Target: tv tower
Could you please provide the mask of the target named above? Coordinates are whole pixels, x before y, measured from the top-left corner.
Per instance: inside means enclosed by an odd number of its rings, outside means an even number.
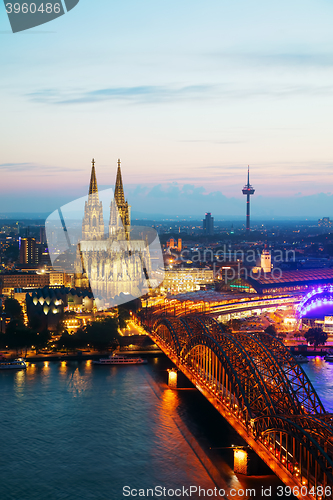
[[[250,232],[250,196],[254,194],[255,190],[250,184],[249,177],[249,165],[248,167],[248,178],[247,185],[244,186],[242,190],[243,194],[247,196],[246,213],[246,230]]]

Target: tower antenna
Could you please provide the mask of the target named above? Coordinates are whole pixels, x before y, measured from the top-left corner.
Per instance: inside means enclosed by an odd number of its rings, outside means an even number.
[[[250,231],[250,196],[254,194],[255,190],[250,184],[249,171],[249,164],[248,166],[248,176],[247,185],[244,186],[242,190],[243,194],[247,196],[246,207],[246,231]]]

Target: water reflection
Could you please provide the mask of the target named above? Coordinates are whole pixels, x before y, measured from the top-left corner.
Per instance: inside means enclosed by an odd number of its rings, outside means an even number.
[[[322,357],[318,356],[314,357],[309,357],[310,362],[306,364],[302,365],[305,372],[307,374],[324,405],[325,409],[331,413],[333,410],[333,363],[325,361]]]
[[[67,370],[67,366],[66,361],[61,361],[60,366],[60,374],[66,374]]]
[[[81,374],[79,368],[77,367],[73,373],[72,371],[72,373],[68,379],[67,386],[67,390],[72,393],[73,397],[77,397],[81,395],[90,387],[91,383],[91,379],[83,374],[85,373]]]
[[[15,382],[14,386],[15,394],[20,397],[22,397],[24,392],[25,378],[25,370],[17,370],[15,374]]]
[[[162,392],[162,397],[161,410],[167,415],[173,415],[179,403],[179,399],[178,394],[176,390],[167,389]]]

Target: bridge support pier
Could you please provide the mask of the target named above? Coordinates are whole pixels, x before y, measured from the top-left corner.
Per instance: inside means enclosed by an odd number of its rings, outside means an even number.
[[[234,471],[236,474],[240,474],[249,475],[250,464],[250,460],[248,451],[246,449],[240,448],[235,448],[234,451]]]
[[[177,382],[178,376],[177,369],[173,368],[172,369],[168,369],[168,386],[171,388],[177,388]]]
[[[250,476],[253,475],[266,475],[270,472],[266,464],[262,463],[260,459],[252,449],[245,447],[234,447],[234,472],[237,474],[242,474]]]

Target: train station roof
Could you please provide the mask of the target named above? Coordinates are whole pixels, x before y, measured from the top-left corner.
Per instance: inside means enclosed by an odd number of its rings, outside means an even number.
[[[303,288],[309,286],[314,286],[322,284],[333,284],[333,269],[329,268],[322,269],[311,269],[287,271],[275,269],[273,269],[271,273],[263,273],[265,272],[258,273],[258,277],[248,277],[246,281],[259,293],[265,293],[273,291],[278,291],[278,289],[289,289],[289,291]]]
[[[210,290],[207,291],[203,290],[201,291],[188,292],[174,295],[168,294],[167,297],[168,300],[176,300],[182,302],[186,301],[197,302],[220,302],[240,299],[244,299],[250,297],[258,297],[257,294],[248,294],[243,293],[239,294],[233,293],[222,293]]]

